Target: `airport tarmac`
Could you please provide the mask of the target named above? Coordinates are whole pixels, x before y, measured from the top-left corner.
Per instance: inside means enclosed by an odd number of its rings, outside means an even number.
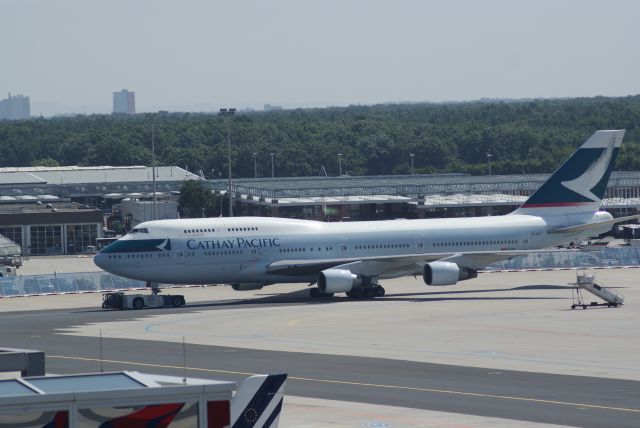
[[[565,285],[576,280],[574,271],[481,274],[479,278],[449,287],[427,287],[418,277],[384,281],[388,296],[370,301],[355,301],[342,297],[310,301],[298,285],[280,285],[242,293],[225,286],[171,290],[186,295],[187,308],[133,311],[99,311],[100,294],[0,299],[0,319],[11,332],[2,334],[5,346],[43,349],[47,354],[48,371],[59,372],[97,369],[97,336],[102,332],[105,368],[181,373],[180,342],[188,342],[188,368],[193,375],[236,379],[245,373],[269,370],[287,370],[292,377],[281,426],[536,426],[541,423],[581,426],[640,426],[640,332],[635,329],[640,319],[640,288],[637,284],[640,271],[634,269],[594,270],[598,280],[609,286],[617,286],[627,298],[622,308],[571,309],[571,291]]]
[[[18,275],[44,275],[58,273],[87,272],[96,272],[102,270],[93,263],[93,256],[89,255],[75,255],[71,256],[31,256],[23,260],[23,266],[18,269]]]

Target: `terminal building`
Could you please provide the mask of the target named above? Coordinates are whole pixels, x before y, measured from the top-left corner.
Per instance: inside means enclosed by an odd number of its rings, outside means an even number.
[[[153,218],[153,169],[145,166],[115,167],[70,167],[57,167],[0,168],[0,234],[21,246],[23,255],[53,255],[82,253],[87,246],[96,245],[96,239],[103,237],[103,228],[115,210],[122,210],[123,205],[131,212],[130,217],[135,223]],[[175,198],[185,180],[203,180],[180,167],[156,167],[156,208],[157,218],[177,218],[177,204]]]
[[[0,234],[21,246],[23,255],[53,255],[82,253],[87,246],[95,245],[97,238],[102,236],[103,220],[103,215],[100,210],[83,206],[75,203],[65,202],[43,203],[26,203],[4,204],[0,205]]]
[[[238,215],[275,216],[335,221],[482,216],[506,214],[516,208],[546,180],[547,174],[488,176],[473,176],[462,174],[435,175],[361,176],[280,178],[233,178],[232,187],[234,213]],[[72,254],[81,252],[103,235],[104,226],[112,226],[109,221],[118,212],[127,227],[153,218],[153,169],[143,166],[111,167],[70,167],[0,168],[0,233],[20,245],[24,255]],[[177,199],[184,180],[199,180],[224,201],[220,205],[226,207],[228,184],[227,179],[209,180],[176,166],[156,167],[156,219],[177,218]],[[602,207],[617,217],[640,213],[640,172],[613,172]]]
[[[277,216],[316,219],[326,221],[365,220],[404,218],[431,218],[499,215],[508,213],[518,207],[548,178],[549,174],[473,176],[462,174],[430,175],[359,176],[243,179],[233,180],[234,212],[243,215]],[[640,212],[640,172],[613,172],[602,208],[616,216],[631,215]],[[211,182],[213,191],[226,198],[228,185],[226,180],[215,180]]]

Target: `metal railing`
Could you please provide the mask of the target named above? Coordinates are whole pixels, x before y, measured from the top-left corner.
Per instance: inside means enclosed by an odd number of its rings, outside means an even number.
[[[48,294],[81,293],[88,292],[99,292],[111,290],[116,290],[145,288],[145,283],[141,281],[131,280],[107,273],[103,272],[87,272],[85,273],[61,273],[46,275],[32,275],[26,276],[4,277],[0,277],[0,297],[5,297]]]
[[[640,267],[640,248],[634,247],[609,247],[596,251],[588,251],[572,250],[543,252],[517,257],[511,260],[502,261],[491,264],[485,270],[509,270],[532,269],[546,269],[595,268],[618,267],[636,266]]]

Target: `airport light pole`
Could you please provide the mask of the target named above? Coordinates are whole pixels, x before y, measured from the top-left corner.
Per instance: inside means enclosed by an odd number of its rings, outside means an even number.
[[[342,153],[338,153],[337,156],[338,156],[339,166],[339,176],[342,176],[342,158],[343,154]]]
[[[415,154],[413,153],[410,154],[411,168],[411,175],[415,175],[414,170],[414,160]]]
[[[253,152],[252,155],[254,162],[254,178],[257,178],[257,153],[255,152]]]
[[[153,220],[157,220],[157,200],[156,195],[157,197],[156,174],[156,167],[155,148],[154,127],[152,123],[151,135],[152,143],[152,164],[153,186]]]
[[[232,185],[231,158],[230,130],[230,117],[235,114],[236,110],[235,108],[221,108],[220,113],[226,120],[227,133],[228,157],[228,185],[229,207],[229,216],[233,218],[233,208]]]
[[[274,160],[275,153],[271,152],[270,155],[271,159],[271,163],[272,179],[275,177]]]
[[[153,220],[158,220],[158,213],[156,205],[156,195],[157,191],[156,182],[156,149],[155,126],[155,114],[149,114],[145,116],[151,120],[151,174],[153,177],[153,212],[150,214],[153,216]],[[130,159],[132,159],[131,163],[133,166],[133,154]]]
[[[486,155],[488,159],[488,175],[491,176],[492,174],[491,160],[492,154],[488,152],[487,151]]]

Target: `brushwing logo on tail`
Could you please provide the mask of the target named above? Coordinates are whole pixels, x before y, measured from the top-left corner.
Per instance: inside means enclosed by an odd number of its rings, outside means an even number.
[[[570,190],[596,202],[600,200],[600,198],[592,192],[602,178],[604,173],[608,168],[610,160],[611,161],[616,139],[612,135],[606,149],[601,154],[586,170],[583,174],[573,180],[561,181],[561,184]]]
[[[598,205],[606,192],[607,185],[621,141],[622,131],[598,131],[552,174],[520,208],[582,207],[578,210],[594,210],[594,205]]]

